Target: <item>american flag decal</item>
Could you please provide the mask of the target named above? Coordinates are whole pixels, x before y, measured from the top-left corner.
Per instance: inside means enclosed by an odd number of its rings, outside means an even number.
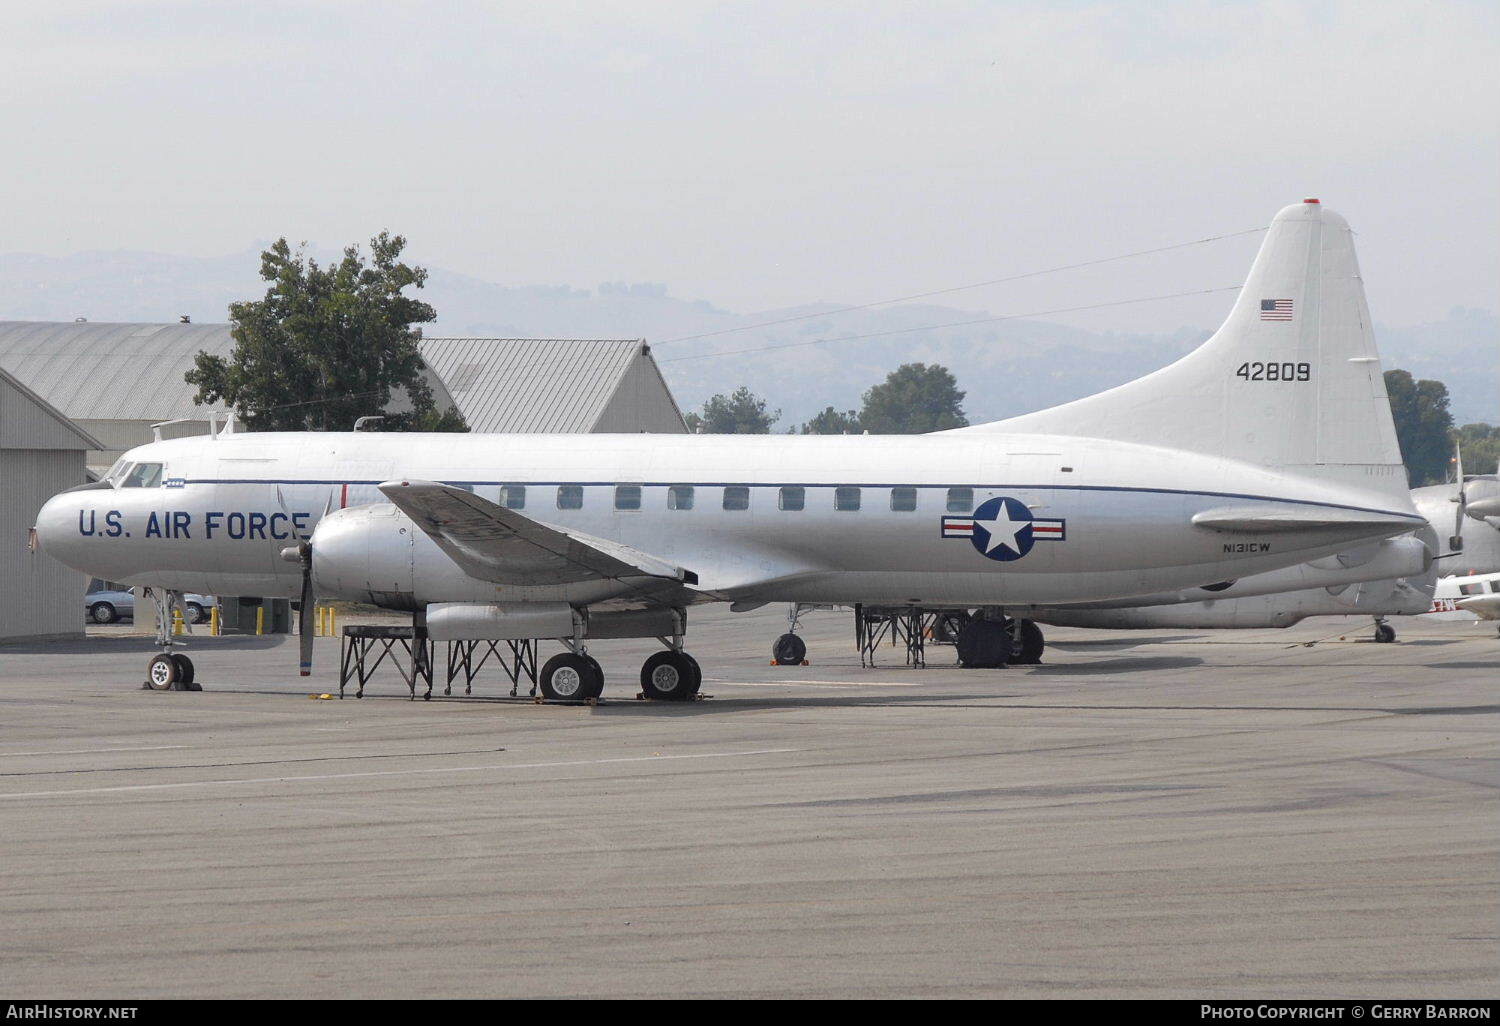
[[[1265,321],[1291,321],[1293,317],[1293,299],[1262,299],[1260,303],[1260,320]]]

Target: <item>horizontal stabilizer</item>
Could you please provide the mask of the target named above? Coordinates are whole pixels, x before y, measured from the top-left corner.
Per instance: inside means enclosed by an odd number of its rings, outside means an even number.
[[[1412,530],[1426,523],[1419,518],[1365,511],[1328,508],[1270,507],[1243,507],[1207,510],[1195,514],[1191,521],[1194,525],[1216,531],[1242,533],[1265,533],[1299,531],[1321,531],[1355,533],[1367,527],[1371,533],[1389,533],[1392,525],[1408,525]]]
[[[1493,620],[1500,619],[1500,594],[1488,594],[1461,598],[1455,600],[1455,605],[1459,608],[1475,614],[1484,620]]]

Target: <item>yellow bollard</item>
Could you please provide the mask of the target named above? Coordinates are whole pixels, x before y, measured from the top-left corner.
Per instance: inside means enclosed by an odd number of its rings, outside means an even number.
[[[327,637],[332,636],[332,607],[328,606],[324,606],[321,610],[320,619],[320,625],[322,628],[322,636]]]
[[[257,607],[256,618],[256,635],[261,636],[264,632],[264,606]]]
[[[210,614],[210,621],[209,632],[211,636],[220,636],[220,610],[216,603],[211,609]]]
[[[329,606],[329,632],[330,636],[337,637],[337,616],[335,607]]]
[[[184,632],[184,619],[180,610],[174,610],[172,615],[173,627],[173,633],[176,635],[182,635]]]

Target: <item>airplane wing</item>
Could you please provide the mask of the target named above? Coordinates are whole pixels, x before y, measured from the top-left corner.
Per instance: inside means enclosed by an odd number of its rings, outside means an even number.
[[[652,579],[684,585],[697,584],[696,574],[619,543],[544,525],[521,513],[492,503],[466,490],[432,481],[389,481],[377,487],[471,577],[506,585],[552,585],[604,579]]]

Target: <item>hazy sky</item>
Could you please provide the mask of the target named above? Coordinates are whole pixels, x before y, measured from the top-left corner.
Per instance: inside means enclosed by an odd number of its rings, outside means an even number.
[[[409,236],[417,260],[506,284],[665,281],[673,294],[747,311],[813,301],[862,302],[1263,225],[1281,205],[1315,194],[1354,223],[1375,318],[1397,325],[1438,318],[1454,305],[1500,308],[1500,5],[1491,2],[1205,3],[633,3],[97,2],[0,0],[2,252],[124,248],[217,256],[281,234],[333,247],[388,227]],[[1238,283],[1255,248],[1253,236],[1160,257],[946,297],[948,304],[1017,313]],[[1229,299],[1211,296],[1131,307],[1062,321],[1145,330],[1215,322]]]

